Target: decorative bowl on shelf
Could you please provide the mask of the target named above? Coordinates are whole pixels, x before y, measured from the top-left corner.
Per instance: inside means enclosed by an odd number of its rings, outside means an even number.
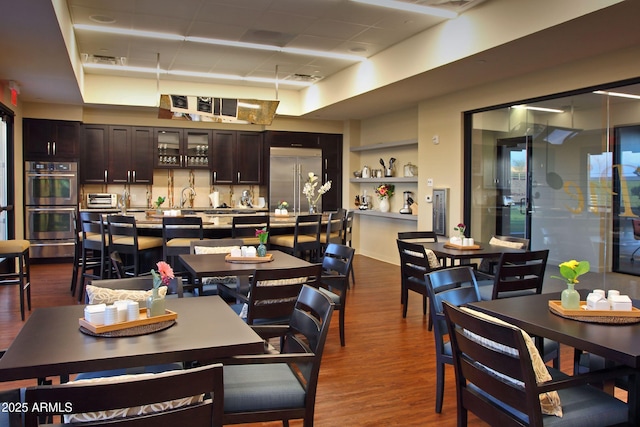
[[[361,178],[362,174],[362,172],[358,170],[359,171],[354,171],[353,174],[355,178]]]

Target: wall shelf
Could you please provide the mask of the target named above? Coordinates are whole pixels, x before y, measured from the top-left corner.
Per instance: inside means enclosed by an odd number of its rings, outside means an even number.
[[[350,178],[350,183],[380,183],[384,182],[385,183],[418,183],[418,176],[415,177],[397,177],[365,178]]]
[[[387,213],[374,210],[362,210],[356,209],[352,211],[357,215],[376,217],[383,218],[398,220],[403,220],[417,222],[418,218],[417,215],[404,214],[388,212]]]
[[[413,145],[418,146],[418,139],[410,139],[408,140],[394,141],[386,142],[382,142],[368,145],[352,147],[350,149],[351,152],[358,152],[376,150],[393,148],[411,146]]]

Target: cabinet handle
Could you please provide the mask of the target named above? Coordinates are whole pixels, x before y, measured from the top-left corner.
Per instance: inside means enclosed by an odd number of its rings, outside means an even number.
[[[237,174],[237,182],[240,183],[240,171],[238,171]]]
[[[125,181],[130,182],[131,172],[129,169],[127,172],[127,180]]]
[[[47,142],[47,155],[51,155],[51,143],[49,142]]]
[[[213,181],[214,183],[217,182],[217,172],[215,171],[213,171]]]
[[[136,182],[136,170],[133,170],[133,182]]]
[[[180,156],[180,165],[183,166],[184,166],[184,162],[183,157],[185,156],[181,155]]]
[[[105,183],[108,182],[108,171],[106,168],[104,171],[104,181]]]
[[[53,145],[53,154],[55,157],[56,153],[56,143],[54,140]]]

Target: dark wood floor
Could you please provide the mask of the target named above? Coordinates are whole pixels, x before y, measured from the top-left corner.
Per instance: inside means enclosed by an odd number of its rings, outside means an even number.
[[[435,414],[435,362],[433,337],[422,314],[421,297],[411,294],[407,319],[402,318],[399,287],[399,267],[357,255],[354,264],[357,284],[349,291],[346,315],[346,347],[340,347],[337,314],[332,323],[323,358],[316,405],[315,425],[320,427],[331,426],[456,426],[456,411],[454,373],[451,367],[447,367],[444,406],[441,414]],[[33,309],[49,306],[76,304],[69,292],[71,264],[41,264],[32,266]],[[17,287],[0,287],[0,348],[7,348],[22,326],[20,319]],[[0,389],[29,385],[30,381],[17,383],[0,383]],[[482,426],[487,425],[471,416],[469,426]],[[291,423],[298,427],[302,423]]]

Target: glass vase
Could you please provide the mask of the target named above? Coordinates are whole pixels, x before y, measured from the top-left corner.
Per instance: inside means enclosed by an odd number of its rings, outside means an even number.
[[[158,288],[152,288],[152,295],[148,297],[146,302],[147,312],[147,316],[148,318],[166,314],[165,313],[166,302],[164,297],[160,297],[158,293]]]
[[[260,257],[265,257],[267,252],[267,249],[265,245],[266,244],[260,243],[257,248],[257,256]]]
[[[562,308],[570,310],[578,310],[580,307],[580,294],[574,288],[574,283],[567,283],[567,289],[563,290],[561,294],[561,304]]]
[[[310,203],[309,208],[309,214],[318,214],[317,207],[316,203]]]

